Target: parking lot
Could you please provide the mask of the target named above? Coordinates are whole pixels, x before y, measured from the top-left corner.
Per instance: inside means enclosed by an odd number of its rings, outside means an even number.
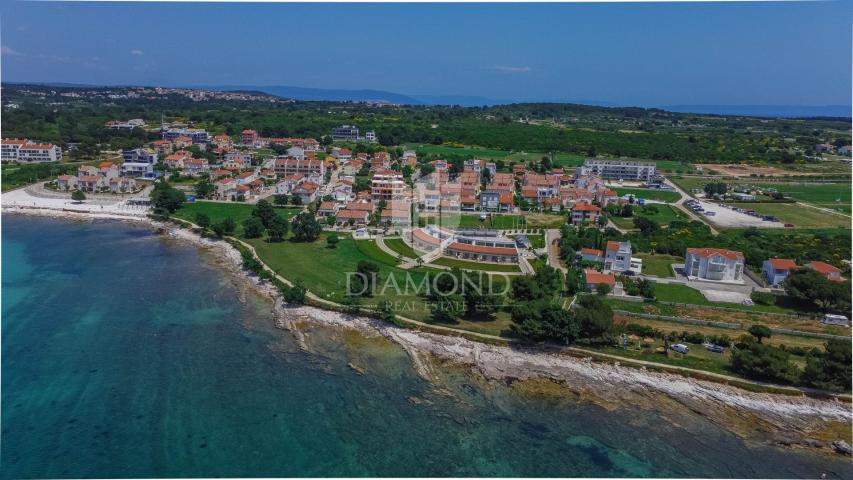
[[[740,228],[752,227],[767,228],[784,228],[783,222],[763,220],[760,216],[755,216],[737,211],[728,206],[710,202],[702,199],[691,199],[685,202],[684,206],[692,210],[709,222],[719,227]],[[708,212],[714,213],[708,216]]]

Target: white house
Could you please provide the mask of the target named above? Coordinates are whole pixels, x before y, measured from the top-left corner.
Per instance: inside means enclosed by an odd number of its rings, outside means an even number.
[[[791,271],[797,268],[797,265],[795,261],[790,259],[785,259],[771,258],[764,261],[762,267],[762,273],[771,286],[778,286],[788,275]]]
[[[630,242],[622,242],[608,241],[605,248],[604,265],[604,270],[611,272],[625,272],[631,270],[631,260],[632,248]]]
[[[742,275],[744,264],[744,255],[740,252],[714,248],[688,248],[685,257],[685,273],[689,279],[701,279],[715,281],[743,283]]]

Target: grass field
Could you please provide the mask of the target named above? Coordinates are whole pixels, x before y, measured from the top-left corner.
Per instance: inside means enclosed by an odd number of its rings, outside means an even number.
[[[534,249],[543,248],[545,245],[545,235],[527,235],[527,236],[531,243],[531,245]]]
[[[772,188],[799,201],[824,205],[850,205],[851,201],[851,185],[848,183],[760,183],[755,186],[763,188]]]
[[[389,275],[393,275],[398,285],[405,286],[408,277],[418,286],[426,274],[424,270],[403,270],[379,261],[363,252],[352,238],[342,238],[335,249],[326,248],[324,233],[318,241],[307,243],[291,242],[269,243],[261,239],[247,240],[256,250],[261,259],[276,272],[292,281],[299,280],[312,292],[318,296],[339,302],[344,301],[347,285],[347,272],[355,272],[359,261],[368,260],[378,264],[379,270],[377,285],[384,285]],[[394,289],[388,289],[385,295],[361,299],[364,305],[373,304],[381,300],[389,300],[405,304],[405,316],[421,320],[428,318],[429,313],[423,298],[416,295],[414,291],[397,293]]]
[[[400,238],[393,238],[389,239],[385,239],[384,242],[386,246],[408,258],[415,259],[420,256],[414,249],[407,244]]]
[[[636,257],[643,260],[643,274],[650,275],[654,275],[660,277],[675,277],[673,270],[672,272],[671,264],[683,262],[683,258],[675,256],[662,254],[657,254],[637,253]]]
[[[398,259],[390,255],[377,246],[376,242],[373,240],[354,240],[359,251],[366,256],[378,262],[391,266],[395,266],[400,263]]]
[[[232,218],[237,224],[237,234],[242,236],[242,222],[251,215],[254,205],[239,203],[209,202],[200,201],[193,203],[184,203],[182,207],[174,214],[175,217],[193,222],[195,222],[197,213],[205,213],[209,217],[212,223],[217,223],[228,217]],[[302,210],[299,208],[275,208],[276,213],[284,219],[289,220]]]
[[[508,272],[519,272],[520,268],[515,264],[505,264],[483,263],[461,260],[445,257],[439,257],[439,258],[430,263],[432,264],[450,267],[457,267],[464,270],[483,271]]]
[[[634,228],[633,219],[638,216],[642,216],[648,218],[657,222],[661,225],[666,225],[675,219],[686,218],[685,214],[669,205],[659,204],[654,205],[636,206],[633,208],[634,217],[620,217],[613,216],[608,218],[620,228],[629,229]],[[657,209],[657,213],[651,213],[653,209]]]
[[[713,302],[706,299],[698,290],[683,284],[677,284],[655,283],[654,288],[656,299],[658,301],[688,304],[700,306],[713,306],[731,308],[748,312],[783,313],[792,314],[804,311],[803,306],[795,304],[786,297],[779,297],[776,305],[744,305],[737,303]],[[635,304],[641,306],[644,304]]]
[[[788,203],[760,203],[748,202],[746,203],[731,203],[730,205],[753,210],[761,214],[775,216],[780,222],[793,224],[797,227],[815,227],[819,228],[832,227],[841,227],[850,228],[851,224],[851,218],[843,215],[826,212],[805,206]]]
[[[558,228],[566,221],[565,217],[559,215],[543,214],[511,215],[491,215],[481,222],[479,214],[460,214],[456,213],[450,214],[441,214],[441,224],[451,228],[461,227],[466,228],[506,229]],[[435,224],[439,221],[437,215],[422,215],[428,224]]]
[[[620,187],[613,189],[621,196],[628,194],[633,195],[638,198],[642,198],[648,200],[653,200],[665,202],[677,202],[682,196],[678,193],[679,192],[655,189],[629,188],[625,188]]]

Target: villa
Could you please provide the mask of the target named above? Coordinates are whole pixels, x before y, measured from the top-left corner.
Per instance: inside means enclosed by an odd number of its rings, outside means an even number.
[[[744,266],[744,255],[740,252],[715,248],[688,248],[685,255],[685,262],[684,266],[685,274],[689,279],[697,279],[713,281],[743,283],[742,275]]]
[[[631,261],[632,247],[630,242],[624,242],[608,241],[606,245],[604,257],[604,267],[605,271],[616,272],[626,272],[631,270]]]

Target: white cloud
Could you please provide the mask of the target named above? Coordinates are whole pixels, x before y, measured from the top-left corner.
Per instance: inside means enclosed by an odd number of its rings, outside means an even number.
[[[144,52],[142,50],[138,49],[134,49],[130,51],[131,55],[143,55]]]
[[[23,56],[23,54],[3,44],[1,48],[0,46],[0,54],[4,55],[5,56]]]
[[[523,73],[530,72],[531,68],[527,66],[513,66],[497,65],[495,66],[489,67],[489,69],[504,73]]]

